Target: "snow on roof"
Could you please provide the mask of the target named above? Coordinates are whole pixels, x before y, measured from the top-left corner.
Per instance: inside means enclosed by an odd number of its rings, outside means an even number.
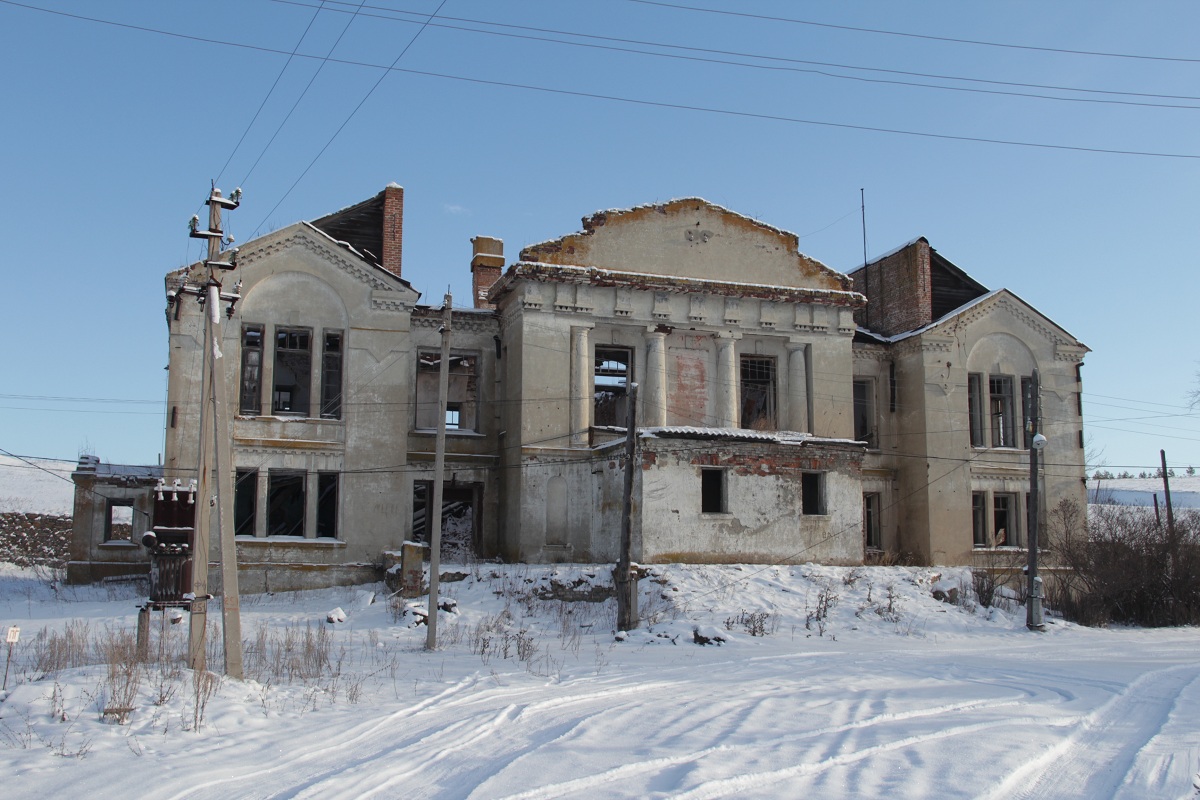
[[[862,328],[859,330],[886,343],[894,343],[920,334],[963,312],[980,304],[993,297],[1005,292],[1012,293],[1005,289],[993,290],[970,301],[937,319],[921,327],[892,336],[883,336]]]
[[[928,245],[928,239],[923,236],[919,236],[894,248],[880,255],[878,255],[850,270],[848,274],[851,274],[871,264],[875,263],[891,256],[920,241],[924,240]]]
[[[664,426],[638,429],[644,438],[680,438],[723,439],[739,441],[758,441],[785,445],[832,444],[856,445],[865,446],[866,443],[852,439],[819,437],[809,433],[789,431],[762,431],[740,428],[709,428],[690,426]]]

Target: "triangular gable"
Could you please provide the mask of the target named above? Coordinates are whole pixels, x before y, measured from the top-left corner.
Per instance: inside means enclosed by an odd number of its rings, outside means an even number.
[[[890,338],[889,341],[897,341],[910,336],[933,332],[944,332],[950,328],[968,324],[989,314],[1004,310],[1057,346],[1076,349],[1082,352],[1091,352],[1089,348],[1060,326],[1010,290],[1000,289],[988,293],[964,305],[921,329]]]
[[[294,247],[300,247],[316,253],[333,267],[380,292],[399,292],[395,300],[407,306],[414,305],[421,295],[409,283],[365,257],[347,242],[335,240],[327,233],[306,222],[297,222],[238,247],[237,264],[240,269]],[[193,281],[205,280],[208,274],[201,261],[184,268],[170,272],[166,277],[168,288],[176,288],[186,279]]]
[[[563,266],[596,268],[626,273],[639,273],[708,281],[721,280],[796,288],[847,291],[853,289],[848,277],[799,252],[797,236],[696,197],[659,204],[599,212],[583,219],[583,231],[522,249],[519,261]]]

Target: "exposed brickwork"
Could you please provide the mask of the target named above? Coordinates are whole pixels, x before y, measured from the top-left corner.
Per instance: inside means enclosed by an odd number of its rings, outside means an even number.
[[[394,184],[384,188],[384,199],[382,241],[382,268],[398,276],[402,276],[402,252],[404,189]]]
[[[856,311],[855,319],[861,326],[888,337],[915,329],[932,322],[932,285],[929,242],[921,238],[891,255],[877,260],[850,274],[855,290],[867,296],[867,308]]]
[[[643,442],[641,457],[643,470],[675,464],[690,464],[694,466],[730,468],[739,475],[786,475],[804,472],[821,472],[836,471],[857,476],[861,474],[863,453],[859,448],[834,445],[802,447],[769,443],[734,442],[707,442],[704,452],[695,452],[695,443],[681,439],[650,439]]]
[[[503,241],[492,237],[479,236],[472,238],[473,253],[471,265],[474,303],[474,308],[495,308],[495,304],[488,301],[488,294],[492,286],[501,276],[504,264]]]

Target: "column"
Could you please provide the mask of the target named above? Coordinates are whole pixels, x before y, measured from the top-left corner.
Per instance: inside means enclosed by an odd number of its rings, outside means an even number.
[[[717,370],[713,380],[716,385],[716,426],[722,428],[736,428],[740,426],[740,415],[738,411],[738,402],[740,378],[740,370],[735,346],[736,340],[733,334],[716,334],[717,352]]]
[[[639,393],[644,398],[643,405],[642,426],[661,427],[667,425],[666,333],[656,330],[649,330],[646,335],[646,365],[644,379],[645,390]]]
[[[592,421],[593,397],[593,367],[589,339],[589,327],[572,326],[570,330],[570,389],[569,393],[570,421],[570,444],[574,447],[587,447],[589,442],[589,431]]]
[[[254,535],[260,537],[268,535],[268,515],[270,470],[266,468],[261,468],[257,471],[255,517]]]
[[[306,539],[316,539],[318,495],[319,491],[318,482],[318,473],[310,467],[305,476],[305,508],[304,535]]]
[[[788,429],[797,432],[811,432],[809,413],[808,370],[807,368],[808,350],[807,344],[789,343],[787,347],[788,353]]]

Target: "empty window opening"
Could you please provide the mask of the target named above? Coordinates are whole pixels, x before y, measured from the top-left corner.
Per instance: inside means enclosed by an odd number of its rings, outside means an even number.
[[[316,536],[324,538],[336,538],[338,534],[338,493],[339,475],[335,472],[320,472],[318,476],[318,492]]]
[[[273,413],[291,415],[308,416],[310,408],[312,361],[311,354],[311,330],[296,328],[281,328],[276,330],[276,347],[274,371]]]
[[[447,427],[451,429],[473,431],[477,429],[478,389],[478,356],[473,354],[451,354],[448,365]],[[441,363],[441,352],[420,352],[418,358],[416,389],[416,409],[415,428],[425,430],[434,430],[438,427],[439,415],[439,378]],[[457,409],[457,425],[450,425],[449,409]]]
[[[106,500],[105,541],[126,542],[132,541],[133,525],[133,499],[111,498]]]
[[[701,470],[701,489],[702,513],[727,513],[726,494],[726,471],[722,469],[710,469],[706,468]]]
[[[1036,399],[1033,394],[1033,384],[1032,377],[1021,377],[1021,399],[1024,436],[1022,446],[1026,449],[1030,448],[1034,434],[1038,431],[1034,430],[1035,418]]]
[[[867,548],[877,550],[882,549],[880,516],[881,502],[881,497],[879,493],[864,493],[863,498],[863,521],[864,543]]]
[[[821,473],[803,473],[801,481],[802,497],[802,515],[823,515],[824,511],[822,486],[823,482]]]
[[[461,404],[457,403],[448,403],[446,413],[446,429],[461,429]]]
[[[777,429],[776,416],[776,371],[774,358],[743,355],[740,360],[741,398],[740,427],[755,430],[773,430]]]
[[[597,426],[608,426],[625,427],[628,419],[628,402],[629,386],[632,376],[632,351],[626,348],[597,347],[595,351],[594,380],[594,405],[593,424]]]
[[[271,470],[269,474],[268,510],[267,518],[268,536],[303,536],[305,525],[305,496],[306,474],[302,472],[278,470]]]
[[[874,382],[868,379],[853,380],[853,404],[855,440],[867,442],[870,448],[878,447],[875,421]]]
[[[258,483],[258,474],[256,470],[236,470],[234,501],[234,530],[236,536],[256,536],[256,514]]]
[[[341,331],[324,331],[321,383],[321,417],[329,419],[341,419],[342,408],[343,335]]]
[[[245,416],[256,416],[261,414],[261,379],[263,336],[263,329],[261,325],[245,325],[242,332],[242,351],[239,413]]]
[[[482,490],[482,483],[458,483],[443,486],[441,529],[441,557],[444,562],[463,562],[474,555],[479,521],[478,505]],[[413,512],[412,541],[428,542],[430,533],[427,526],[427,511],[429,500],[432,496],[432,481],[416,481],[413,488]]]

